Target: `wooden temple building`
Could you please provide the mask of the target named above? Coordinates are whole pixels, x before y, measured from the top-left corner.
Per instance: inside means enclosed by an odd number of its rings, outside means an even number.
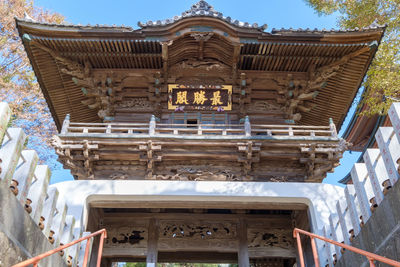
[[[266,27],[235,20],[216,11],[206,1],[199,1],[181,15],[170,19],[140,23],[138,28],[97,25],[46,24],[17,18],[18,30],[59,132],[52,142],[61,163],[79,180],[148,180],[157,184],[158,180],[195,181],[233,182],[239,186],[245,182],[322,182],[327,172],[333,171],[349,144],[336,134],[341,125],[369,66],[384,32],[384,27],[376,26],[354,30],[273,29],[267,33]],[[311,224],[306,205],[297,203],[271,203],[267,205],[248,205],[244,202],[219,206],[208,204],[146,203],[141,206],[130,206],[120,202],[92,205],[86,227],[92,232],[104,226],[109,232],[103,257],[110,262],[114,261],[181,262],[239,262],[239,266],[248,266],[249,262],[257,266],[292,266],[296,260],[295,243],[291,232],[295,224],[309,230]]]

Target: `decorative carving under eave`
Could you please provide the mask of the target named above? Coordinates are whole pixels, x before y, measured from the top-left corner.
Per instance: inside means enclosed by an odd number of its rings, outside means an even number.
[[[199,60],[203,60],[204,58],[204,42],[208,41],[214,34],[215,33],[206,33],[201,32],[197,33],[193,33],[189,35],[194,38],[199,44],[198,51],[198,58]]]
[[[293,243],[294,241],[292,237],[292,231],[285,229],[248,229],[248,248],[269,247],[278,247],[286,249],[293,247]]]
[[[313,63],[308,69],[308,80],[297,80],[293,79],[292,74],[288,74],[286,78],[280,78],[274,79],[281,88],[278,92],[280,96],[278,103],[283,104],[283,106],[288,122],[294,123],[300,120],[302,116],[302,113],[308,112],[316,106],[311,101],[316,98],[320,90],[326,86],[329,79],[341,72],[346,64],[353,58],[369,50],[369,47],[365,47],[351,53],[332,63],[318,68]]]
[[[211,59],[203,60],[189,59],[178,63],[171,67],[171,72],[179,72],[185,70],[208,71],[206,72],[217,71],[228,71],[229,69],[230,68],[223,63],[219,61]]]
[[[109,179],[114,180],[127,180],[129,178],[128,174],[120,173],[114,173],[110,175],[109,174]]]
[[[341,139],[338,146],[333,146],[321,144],[317,145],[313,144],[309,145],[300,145],[300,151],[307,156],[300,159],[300,162],[306,164],[307,172],[307,182],[319,182],[323,180],[326,176],[326,172],[332,172],[334,168],[339,165],[339,161],[342,157],[344,152],[349,145],[345,140]]]
[[[122,83],[122,78],[112,73],[95,77],[91,76],[84,79],[80,79],[75,77],[71,78],[76,85],[81,86],[82,93],[88,97],[89,99],[81,102],[86,105],[91,109],[98,109],[98,116],[105,120],[111,120],[114,115],[115,109],[115,98],[116,92],[122,89],[121,81]]]
[[[293,80],[292,75],[289,73],[285,79],[277,79],[275,80],[282,89],[277,92],[280,96],[277,100],[278,103],[283,105],[283,110],[286,114],[286,118],[289,123],[294,123],[300,120],[302,116],[300,112],[307,112],[311,110],[314,106],[310,101],[314,99],[318,94],[315,87],[311,92],[309,87],[307,89],[307,81],[301,81]]]
[[[126,101],[122,101],[118,103],[115,104],[116,108],[123,109],[128,109],[136,111],[149,111],[153,110],[153,107],[151,102],[146,98],[131,98],[130,100]]]
[[[216,181],[236,181],[241,179],[235,174],[227,170],[216,170],[212,171],[204,170],[196,168],[186,167],[188,168],[181,168],[176,170],[178,171],[174,174],[165,174],[153,175],[153,179],[160,180],[169,180],[192,181],[211,181],[209,180]]]
[[[62,73],[72,76],[72,80],[76,85],[81,87],[82,93],[88,97],[88,99],[81,102],[91,109],[98,109],[98,116],[103,119],[110,119],[114,114],[115,92],[121,90],[121,84],[122,78],[112,73],[105,75],[94,77],[92,73],[92,68],[90,62],[86,59],[83,65],[78,62],[69,59],[62,56],[57,52],[38,42],[34,42],[33,45],[49,53],[57,62]]]
[[[235,239],[237,235],[236,231],[236,224],[234,223],[225,222],[221,223],[217,222],[213,223],[206,223],[191,221],[168,221],[164,222],[161,222],[160,229],[160,236],[163,238],[168,238],[185,239],[196,240],[219,239]]]
[[[231,67],[217,60],[207,58],[202,60],[194,59],[190,59],[182,61],[171,66],[169,70],[170,73],[174,73],[176,76],[172,77],[176,83],[177,82],[182,83],[183,80],[198,80],[203,81],[203,85],[208,83],[213,80],[218,80],[223,82],[230,79],[231,71]]]
[[[198,32],[190,34],[191,38],[192,37],[197,41],[208,41],[214,34],[215,33],[201,32]]]

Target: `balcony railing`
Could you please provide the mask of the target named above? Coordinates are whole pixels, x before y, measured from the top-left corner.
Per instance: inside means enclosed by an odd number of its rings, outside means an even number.
[[[75,134],[81,134],[97,136],[105,134],[109,135],[114,134],[129,137],[129,135],[158,136],[194,136],[213,135],[222,136],[243,137],[266,136],[272,137],[276,136],[293,137],[330,137],[337,138],[336,127],[331,120],[329,126],[311,126],[289,125],[267,125],[251,124],[247,116],[243,124],[172,124],[156,123],[154,115],[148,123],[78,123],[69,121],[69,115],[66,115],[61,132],[62,135]]]

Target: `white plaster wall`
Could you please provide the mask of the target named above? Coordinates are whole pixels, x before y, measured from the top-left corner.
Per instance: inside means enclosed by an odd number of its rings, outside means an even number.
[[[344,199],[344,192],[343,188],[327,184],[307,183],[281,183],[259,182],[209,182],[203,181],[199,182],[181,181],[133,181],[86,180],[82,181],[69,181],[55,184],[50,187],[57,187],[60,194],[60,198],[64,198],[69,208],[70,214],[73,214],[78,221],[80,220],[86,225],[87,205],[92,201],[100,200],[105,201],[124,201],[133,202],[166,200],[167,201],[207,201],[216,202],[221,201],[244,202],[257,204],[258,202],[269,203],[304,203],[310,207],[310,213],[314,232],[318,233],[323,226],[329,224],[329,215],[336,212],[336,202],[340,199]]]

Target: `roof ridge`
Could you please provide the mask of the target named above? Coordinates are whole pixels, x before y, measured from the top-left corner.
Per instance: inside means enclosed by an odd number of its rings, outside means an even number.
[[[162,20],[142,22],[138,21],[138,25],[140,28],[153,27],[157,27],[169,25],[188,17],[211,17],[220,19],[234,26],[241,28],[255,29],[263,31],[267,28],[267,23],[260,26],[256,23],[251,24],[247,22],[243,22],[238,20],[233,20],[230,16],[225,16],[220,12],[216,11],[213,7],[204,0],[200,0],[195,4],[192,5],[190,9],[185,11],[179,16],[177,15],[172,18]]]

